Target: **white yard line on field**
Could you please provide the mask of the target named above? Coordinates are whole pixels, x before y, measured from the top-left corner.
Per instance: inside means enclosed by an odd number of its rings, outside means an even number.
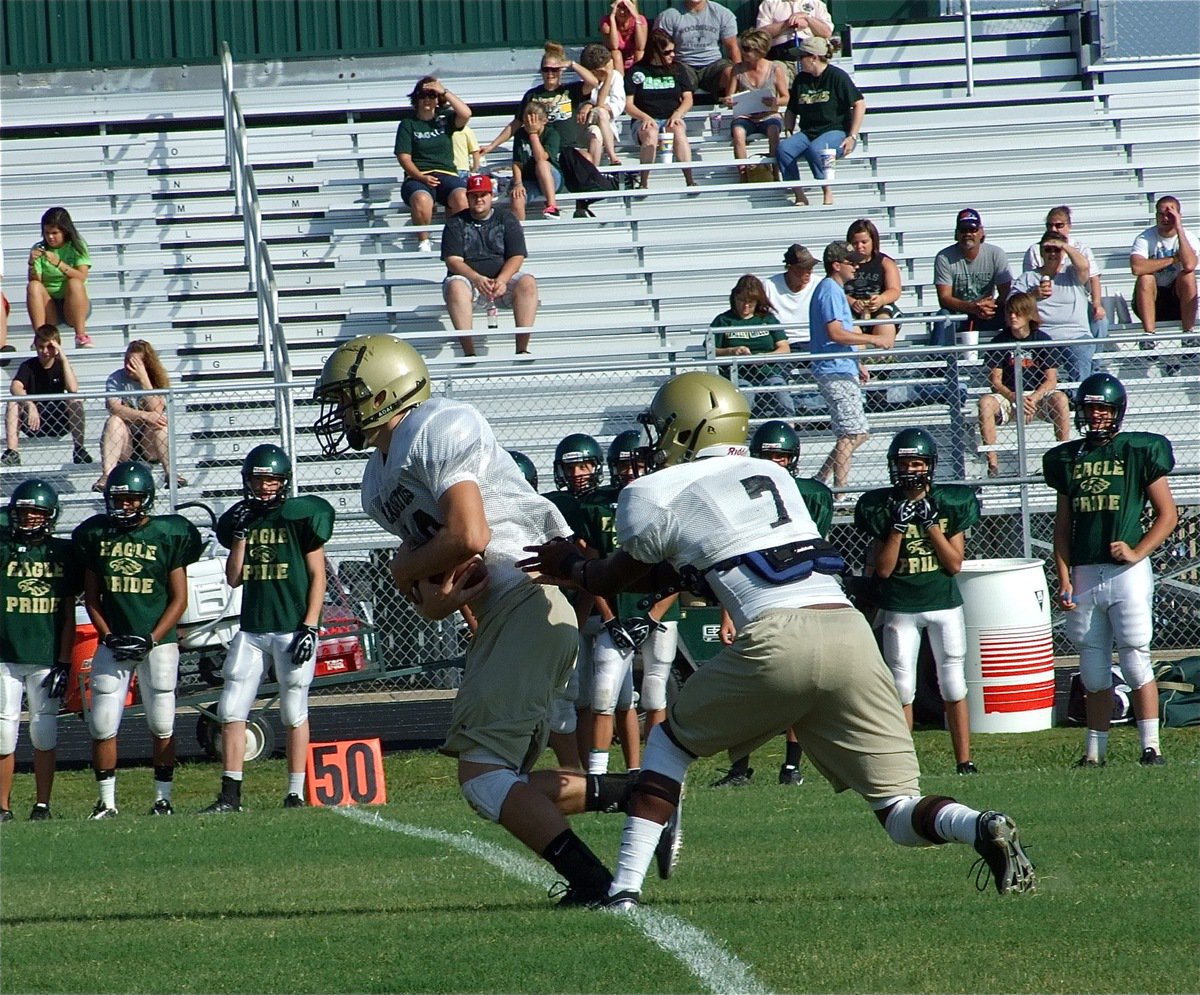
[[[749,995],[767,995],[768,991],[753,976],[747,966],[704,931],[680,919],[643,906],[618,917],[636,926],[649,940],[676,958],[710,991],[716,993],[745,993]],[[554,879],[534,860],[477,838],[468,833],[455,833],[397,822],[384,818],[369,810],[338,806],[331,811],[369,826],[452,847],[492,865],[507,875],[534,886],[549,887]]]

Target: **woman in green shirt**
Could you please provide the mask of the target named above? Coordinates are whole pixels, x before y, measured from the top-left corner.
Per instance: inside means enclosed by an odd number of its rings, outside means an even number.
[[[87,245],[76,229],[67,210],[61,207],[52,207],[41,218],[42,239],[32,247],[28,262],[28,279],[26,295],[27,310],[34,330],[46,324],[58,324],[60,315],[74,328],[76,347],[91,347],[93,343],[86,329],[86,321],[90,308],[86,282],[91,263]]]
[[[743,356],[768,353],[788,354],[790,349],[786,334],[780,325],[761,282],[754,275],[746,274],[738,280],[730,295],[730,308],[713,319],[710,327],[720,330],[714,333],[715,356]],[[794,402],[787,391],[754,392],[753,418],[791,418],[795,416]],[[786,385],[786,366],[772,364],[739,365],[738,374],[743,386],[754,387],[781,387]]]

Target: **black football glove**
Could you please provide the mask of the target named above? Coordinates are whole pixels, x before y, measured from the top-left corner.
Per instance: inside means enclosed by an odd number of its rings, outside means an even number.
[[[153,638],[149,636],[125,635],[117,635],[110,632],[103,640],[104,645],[111,650],[115,660],[119,662],[125,662],[141,658],[147,655],[155,645]]]
[[[251,525],[262,515],[263,509],[258,503],[244,500],[233,506],[229,513],[229,519],[234,539],[246,539]]]
[[[319,627],[315,625],[301,625],[295,632],[289,648],[293,665],[299,667],[306,665],[315,655],[319,634]]]
[[[632,617],[622,620],[622,625],[632,641],[634,650],[640,649],[653,632],[666,630],[665,625],[647,615]]]
[[[61,698],[66,690],[71,663],[61,661],[54,664],[41,683],[42,687],[47,689],[48,697],[56,699]]]
[[[632,652],[638,647],[620,619],[615,616],[602,624],[609,635],[617,649],[623,652]]]
[[[915,519],[922,531],[926,531],[934,525],[938,524],[939,518],[939,512],[936,504],[931,497],[927,496],[913,503],[915,511]]]
[[[906,500],[894,499],[891,503],[891,524],[894,531],[901,533],[906,532],[909,525],[916,520],[916,508],[914,503]]]

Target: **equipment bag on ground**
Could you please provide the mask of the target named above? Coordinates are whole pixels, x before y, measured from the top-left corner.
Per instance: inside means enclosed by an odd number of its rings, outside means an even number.
[[[1135,721],[1131,701],[1131,688],[1126,684],[1119,668],[1114,666],[1112,670],[1113,705],[1111,724],[1125,724]],[[1075,671],[1071,674],[1067,706],[1067,721],[1074,724],[1086,724],[1086,694],[1079,671]]]
[[[1155,678],[1158,687],[1160,719],[1163,725],[1174,727],[1200,725],[1200,655],[1169,663],[1162,663],[1155,668]]]

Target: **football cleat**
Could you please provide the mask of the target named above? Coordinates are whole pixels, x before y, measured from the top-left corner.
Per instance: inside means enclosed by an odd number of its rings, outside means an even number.
[[[211,804],[202,810],[197,814],[206,815],[233,813],[238,813],[243,811],[242,804],[228,800],[222,796],[220,796]]]
[[[51,812],[48,804],[40,803],[36,803],[31,810],[29,816],[29,821],[46,821],[52,818]]]
[[[97,802],[88,818],[91,821],[97,821],[107,819],[116,818],[119,814],[118,809],[114,807],[108,807],[102,800]]]
[[[976,888],[981,891],[986,889],[989,877],[994,879],[998,893],[1034,891],[1036,886],[1033,864],[1027,856],[1020,842],[1017,826],[1008,816],[995,811],[985,811],[978,816],[974,848],[981,858],[971,867],[976,876]]]
[[[1158,766],[1165,765],[1166,761],[1159,751],[1152,747],[1146,747],[1142,752],[1139,759],[1139,763],[1143,766]]]
[[[664,880],[669,879],[677,868],[683,843],[682,824],[682,796],[674,811],[664,826],[654,852],[658,876]]]
[[[1103,768],[1106,764],[1106,760],[1093,760],[1083,756],[1071,766],[1075,769]]]
[[[640,893],[626,890],[604,898],[596,907],[618,913],[629,913],[637,909],[640,903]]]
[[[11,810],[4,808],[0,808],[0,823],[11,821],[15,818]]]
[[[798,786],[804,784],[804,779],[799,767],[792,767],[784,764],[780,769],[778,781],[779,785],[785,785]]]
[[[711,784],[710,787],[716,788],[727,787],[738,787],[750,784],[753,776],[754,768],[748,768],[743,771],[732,768],[724,772],[724,776]]]
[[[152,816],[164,816],[173,815],[174,811],[172,803],[168,799],[160,798],[155,800],[148,814]]]
[[[282,804],[284,808],[301,808],[306,807],[305,801],[297,793],[290,793],[285,796]]]
[[[960,775],[971,775],[978,774],[979,770],[972,761],[968,760],[957,763],[956,768],[956,773]]]
[[[607,893],[610,882],[602,882],[589,886],[573,886],[563,881],[558,881],[547,890],[548,898],[557,899],[556,908],[570,908],[574,907],[589,908],[599,907],[607,899]]]

